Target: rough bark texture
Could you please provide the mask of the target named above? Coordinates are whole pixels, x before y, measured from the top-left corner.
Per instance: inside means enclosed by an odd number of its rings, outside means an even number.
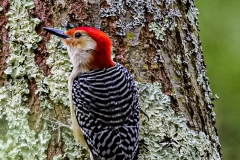
[[[8,10],[8,1],[6,0],[4,0],[0,2],[0,6],[2,7],[2,11],[0,13],[0,45],[0,69],[1,67],[0,74],[0,85],[2,86],[4,82],[3,75],[3,73],[6,68],[6,62],[5,64],[6,58],[9,54],[9,50],[8,45],[7,43],[9,39],[7,33],[6,27],[5,27],[7,22],[7,18],[6,14]]]
[[[128,68],[133,75],[141,91],[141,108],[146,111],[150,118],[149,122],[143,122],[146,117],[142,116],[143,121],[141,130],[139,159],[183,159],[187,158],[192,159],[221,159],[220,146],[215,125],[215,115],[213,111],[213,105],[211,101],[212,95],[209,85],[202,54],[201,45],[198,33],[197,11],[192,0],[137,1],[85,0],[57,0],[53,1],[49,0],[2,0],[0,4],[0,85],[3,86],[0,91],[0,119],[3,124],[1,128],[2,132],[0,138],[0,156],[12,159],[22,158],[27,159],[56,159],[73,158],[80,159],[88,156],[87,152],[74,141],[70,129],[69,112],[67,96],[67,79],[71,69],[66,51],[59,40],[41,29],[45,26],[66,29],[84,25],[98,28],[106,32],[112,40],[114,59]],[[11,144],[19,147],[14,149],[11,154],[8,139],[12,140]],[[27,37],[22,41],[17,37],[22,34]],[[19,119],[7,118],[16,116],[20,114],[23,116]],[[36,37],[28,42],[27,36]],[[14,12],[19,12],[22,17],[15,16]],[[28,136],[23,136],[26,132],[32,133]],[[24,57],[22,61],[15,57]],[[25,144],[23,139],[28,139]],[[22,73],[23,69],[27,70]]]

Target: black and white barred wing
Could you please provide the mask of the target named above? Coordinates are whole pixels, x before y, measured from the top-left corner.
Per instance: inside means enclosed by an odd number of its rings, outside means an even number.
[[[73,82],[73,100],[76,116],[86,141],[93,155],[94,159],[113,160],[132,160],[136,154],[138,148],[139,126],[139,113],[138,94],[133,80],[127,69],[116,63],[115,66],[105,70],[97,70],[79,75]]]

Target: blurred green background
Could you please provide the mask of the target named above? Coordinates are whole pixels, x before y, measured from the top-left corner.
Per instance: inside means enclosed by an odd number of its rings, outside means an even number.
[[[226,1],[228,0],[196,0],[195,4],[199,11],[199,20],[200,38],[202,42],[203,51],[205,62],[207,65],[207,75],[210,80],[210,86],[214,94],[218,95],[221,99],[214,101],[215,107],[214,109],[217,115],[217,126],[221,144],[222,146],[222,154],[223,160],[240,160],[240,106],[239,102],[240,98],[240,1],[234,0]]]

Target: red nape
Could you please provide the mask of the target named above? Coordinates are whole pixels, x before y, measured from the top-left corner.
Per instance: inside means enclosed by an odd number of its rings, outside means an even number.
[[[115,65],[113,61],[111,60],[111,56],[112,48],[111,50],[112,44],[110,39],[107,35],[107,34],[95,28],[91,27],[80,27],[75,29],[76,30],[80,30],[85,31],[97,44],[97,48],[96,46],[95,51],[93,54],[93,65],[99,68],[107,68],[111,67]]]

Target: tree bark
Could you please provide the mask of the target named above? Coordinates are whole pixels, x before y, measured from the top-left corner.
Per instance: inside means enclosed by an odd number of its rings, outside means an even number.
[[[80,26],[90,26],[98,28],[107,33],[113,42],[113,56],[114,60],[124,65],[132,74],[139,88],[141,109],[149,116],[141,115],[141,127],[139,153],[138,160],[175,159],[221,159],[220,145],[215,124],[215,115],[212,102],[213,97],[206,74],[206,66],[204,62],[199,34],[197,17],[198,13],[193,0],[94,0],[1,0],[0,5],[0,76],[0,124],[0,156],[4,159],[82,159],[89,157],[87,151],[74,141],[70,127],[70,115],[67,88],[67,83],[71,68],[66,50],[58,38],[49,34],[42,30],[43,26],[65,29]]]

